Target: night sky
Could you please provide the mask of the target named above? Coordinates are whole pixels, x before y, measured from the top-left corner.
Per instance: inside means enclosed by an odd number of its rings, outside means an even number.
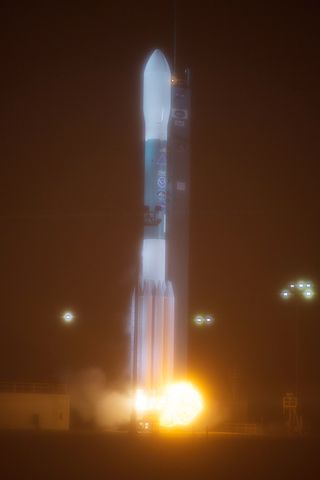
[[[0,113],[0,216],[1,295],[0,381],[59,381],[84,368],[101,367],[110,383],[119,385],[126,381],[127,349],[126,325],[132,288],[138,273],[138,260],[143,224],[143,126],[141,108],[141,80],[144,61],[154,48],[160,48],[172,60],[173,26],[172,1],[163,1],[150,8],[150,2],[107,2],[105,7],[9,7],[0,9],[1,106]],[[186,65],[192,70],[192,120],[191,151],[189,369],[193,377],[216,392],[227,391],[232,370],[238,369],[243,387],[252,401],[280,402],[280,395],[292,387],[294,317],[299,314],[301,329],[301,383],[306,399],[320,398],[319,297],[312,303],[283,304],[277,292],[291,280],[309,278],[320,283],[319,174],[319,10],[314,2],[291,2],[290,9],[266,2],[213,2],[213,7],[177,1],[177,63],[180,70]],[[216,323],[212,328],[198,329],[192,324],[192,315],[202,310],[216,314]],[[65,308],[72,308],[78,317],[73,325],[64,325],[59,317]]]

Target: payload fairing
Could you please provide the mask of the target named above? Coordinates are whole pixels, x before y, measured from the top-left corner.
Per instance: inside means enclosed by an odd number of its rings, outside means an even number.
[[[179,322],[175,314],[176,310],[175,288],[167,272],[178,278],[168,264],[168,254],[174,266],[174,253],[170,241],[170,233],[174,244],[177,239],[174,225],[177,217],[171,212],[170,195],[174,205],[176,196],[175,190],[186,191],[185,178],[183,182],[178,178],[168,178],[168,172],[177,172],[168,165],[168,130],[176,113],[170,102],[178,96],[173,93],[171,70],[166,59],[161,50],[155,50],[146,63],[143,78],[143,109],[145,129],[144,188],[144,235],[143,239],[140,278],[132,299],[131,324],[131,375],[134,387],[154,392],[173,381],[177,362],[177,334],[181,334],[181,324],[186,328],[186,318]],[[169,163],[175,160],[173,153],[169,159]],[[181,229],[182,234],[187,236],[185,229]],[[171,225],[171,234],[166,227]],[[173,141],[173,151],[177,149]],[[180,118],[180,126],[184,125]],[[173,248],[179,248],[178,244]],[[187,263],[186,257],[183,262]]]

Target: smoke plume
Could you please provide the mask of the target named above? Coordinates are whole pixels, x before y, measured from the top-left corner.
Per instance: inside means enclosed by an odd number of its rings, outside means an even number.
[[[130,412],[130,398],[128,393],[123,392],[111,389],[107,387],[105,375],[102,370],[95,368],[90,368],[77,373],[72,379],[69,387],[71,402],[71,406],[80,416],[86,422],[94,422],[99,428],[115,428],[120,426],[129,422]]]

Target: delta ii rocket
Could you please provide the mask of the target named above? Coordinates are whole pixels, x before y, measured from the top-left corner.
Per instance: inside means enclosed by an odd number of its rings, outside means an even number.
[[[167,150],[168,132],[174,109],[172,105],[175,95],[172,89],[172,76],[168,62],[160,50],[155,50],[148,59],[143,72],[143,106],[145,147],[144,156],[144,231],[139,280],[132,297],[131,320],[131,379],[134,387],[155,392],[173,381],[176,360],[175,345],[175,337],[181,329],[177,324],[176,313],[175,285],[169,275],[175,275],[168,263],[168,257],[170,238],[167,231],[167,225],[175,222],[175,216],[170,214],[171,203],[168,202],[168,174],[169,170]],[[176,184],[181,187],[181,179],[177,178]],[[177,93],[178,103],[182,100]],[[172,228],[174,245],[174,228]]]

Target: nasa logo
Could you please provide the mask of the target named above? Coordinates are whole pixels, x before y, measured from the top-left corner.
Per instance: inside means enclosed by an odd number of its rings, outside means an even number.
[[[165,189],[166,187],[166,177],[164,176],[159,176],[157,182],[159,188],[161,189]]]

